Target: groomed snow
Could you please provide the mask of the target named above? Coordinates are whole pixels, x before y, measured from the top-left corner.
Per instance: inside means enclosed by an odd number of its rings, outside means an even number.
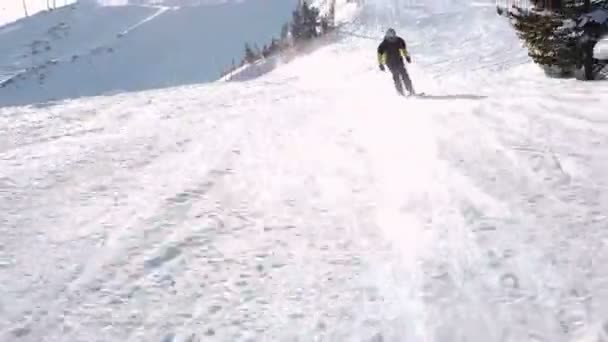
[[[405,99],[395,96],[389,75],[378,70],[375,58],[376,41],[352,36],[292,61],[259,78],[248,81],[198,85],[74,100],[62,104],[0,108],[0,341],[434,341],[555,341],[601,341],[608,313],[608,255],[606,226],[608,150],[607,83],[548,79],[528,59],[513,31],[493,8],[456,6],[438,11],[437,6],[401,10],[397,13],[369,7],[349,30],[368,37],[379,36],[386,27],[374,19],[385,18],[407,39],[414,62],[408,66],[416,88],[428,97]]]

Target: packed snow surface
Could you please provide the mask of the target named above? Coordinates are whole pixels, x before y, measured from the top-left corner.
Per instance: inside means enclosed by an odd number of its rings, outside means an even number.
[[[529,61],[511,27],[488,6],[381,7],[369,4],[363,9],[343,39],[302,56],[259,78],[243,82],[222,82],[0,109],[0,341],[430,341],[444,342],[467,341],[602,341],[608,323],[608,236],[607,225],[608,149],[608,83],[548,79]],[[396,97],[389,75],[378,70],[375,58],[376,39],[390,24],[406,39],[414,61],[408,67],[416,88],[428,96],[408,99]]]

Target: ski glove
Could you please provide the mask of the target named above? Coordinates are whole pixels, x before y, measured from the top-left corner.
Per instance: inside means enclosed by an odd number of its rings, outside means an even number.
[[[379,67],[381,71],[385,71],[385,68],[383,64],[379,64]]]
[[[408,56],[406,56],[406,59],[408,63],[411,63],[411,58],[408,54]]]

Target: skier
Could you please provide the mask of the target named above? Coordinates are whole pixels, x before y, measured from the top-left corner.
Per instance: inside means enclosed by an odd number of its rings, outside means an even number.
[[[405,41],[400,37],[396,35],[396,31],[392,28],[389,28],[383,40],[377,48],[379,67],[381,71],[385,71],[385,65],[388,66],[393,78],[396,89],[400,95],[404,95],[402,82],[403,82],[410,95],[414,95],[415,93],[409,76],[404,64],[403,58],[405,58],[408,63],[411,63],[411,58],[407,50]]]

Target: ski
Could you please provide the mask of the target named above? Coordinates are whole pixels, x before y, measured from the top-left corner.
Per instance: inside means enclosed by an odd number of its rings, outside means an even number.
[[[414,94],[402,95],[406,98],[425,97],[423,96],[427,95],[424,92],[420,93],[416,93]]]

